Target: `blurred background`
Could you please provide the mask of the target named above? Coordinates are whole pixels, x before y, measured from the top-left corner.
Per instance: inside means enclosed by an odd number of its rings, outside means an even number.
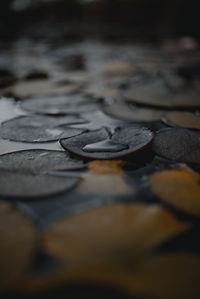
[[[80,34],[97,36],[102,35],[106,37],[113,38],[122,36],[154,40],[172,37],[187,36],[191,36],[199,39],[199,33],[200,23],[199,14],[200,2],[195,0],[119,0],[23,0],[1,0],[0,8],[0,33],[1,39],[15,39],[21,36],[26,35],[37,38],[67,36],[72,36]]]

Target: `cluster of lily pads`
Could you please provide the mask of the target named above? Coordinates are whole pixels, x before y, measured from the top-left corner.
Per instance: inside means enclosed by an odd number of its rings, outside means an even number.
[[[3,72],[0,103],[7,103],[9,110],[8,117],[0,114],[0,151],[4,142],[10,146],[18,145],[17,149],[0,155],[0,225],[2,229],[0,235],[0,291],[27,292],[32,295],[37,292],[76,282],[106,284],[120,288],[134,295],[138,294],[143,298],[198,298],[200,293],[198,281],[198,270],[200,263],[199,246],[196,242],[199,232],[200,200],[200,118],[199,113],[200,101],[198,64],[194,64],[193,57],[185,64],[185,53],[167,55],[160,51],[127,45],[96,45],[92,51],[89,44],[84,42],[77,45],[85,53],[85,57],[71,54],[72,50],[61,49],[51,50],[46,63],[52,58],[60,68],[56,80],[52,79],[46,72],[30,72],[17,80],[12,74]],[[24,58],[25,65],[30,60]],[[127,52],[124,60],[124,48]],[[62,68],[65,69],[63,78]]]

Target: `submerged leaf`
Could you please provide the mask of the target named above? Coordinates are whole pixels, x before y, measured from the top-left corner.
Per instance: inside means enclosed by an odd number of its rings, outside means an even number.
[[[167,238],[180,232],[188,229],[189,225],[174,219],[172,215],[163,209],[157,206],[136,205],[126,204],[115,204],[98,207],[85,212],[79,213],[68,218],[57,222],[44,234],[44,243],[50,253],[60,257],[68,265],[69,269],[78,267],[80,265],[88,265],[113,260],[117,263],[124,263],[130,254],[131,259],[135,259],[137,255],[141,255]]]
[[[33,261],[36,245],[36,232],[33,227],[29,220],[18,211],[9,203],[0,201],[0,291],[5,290],[3,289],[11,290],[13,286],[17,284],[20,279],[25,276]]]
[[[131,265],[129,260],[125,265],[112,264],[108,265],[100,263],[97,265],[90,265],[85,269],[81,267],[75,271],[71,273],[71,281],[83,281],[89,283],[112,285],[121,289],[134,295],[137,294],[141,298],[169,299],[173,298],[180,299],[184,299],[199,298],[200,294],[199,279],[199,275],[200,259],[199,255],[193,255],[189,253],[181,253],[177,254],[170,254],[148,257],[141,261],[135,262]]]
[[[121,204],[113,204],[95,208],[85,212],[78,213],[54,224],[42,235],[42,244],[48,251],[52,255],[59,258],[63,263],[63,268],[58,272],[48,276],[43,279],[36,279],[27,281],[25,288],[29,290],[33,289],[54,287],[64,281],[70,282],[71,281],[103,282],[110,283],[116,286],[126,284],[127,289],[130,282],[126,278],[131,274],[135,273],[144,257],[148,256],[149,251],[165,239],[183,231],[188,229],[190,225],[186,223],[176,220],[170,213],[156,205],[151,206],[143,205]]]

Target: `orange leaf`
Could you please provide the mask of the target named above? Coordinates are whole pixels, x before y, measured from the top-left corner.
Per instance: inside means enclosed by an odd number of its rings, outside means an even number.
[[[200,176],[196,173],[188,169],[189,170],[174,169],[176,170],[165,170],[161,172],[150,175],[149,180],[151,189],[161,200],[165,201],[170,204],[182,211],[188,213],[198,216],[200,216]]]

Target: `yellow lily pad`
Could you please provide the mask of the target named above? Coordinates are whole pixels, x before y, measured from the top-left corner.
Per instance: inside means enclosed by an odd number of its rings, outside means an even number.
[[[184,212],[189,213],[196,216],[200,216],[200,175],[191,170],[177,169],[167,170],[150,175],[149,180],[151,190],[155,193],[157,197],[173,206],[178,209]]]
[[[166,121],[175,125],[185,128],[191,129],[195,129],[200,130],[200,117],[194,114],[189,112],[178,111],[174,111],[172,112],[168,112],[165,116]]]
[[[166,239],[190,228],[190,224],[177,220],[168,212],[164,209],[156,205],[151,206],[145,205],[122,204],[118,204],[106,205],[76,214],[53,224],[42,236],[42,245],[47,251],[51,255],[59,258],[63,265],[58,272],[52,273],[41,279],[36,278],[26,282],[24,288],[29,291],[54,287],[63,283],[77,281],[86,282],[103,282],[110,283],[116,286],[122,286],[129,281],[122,277],[129,277],[130,273],[133,275],[142,262],[149,254],[152,249]],[[129,285],[124,285],[129,290]]]

